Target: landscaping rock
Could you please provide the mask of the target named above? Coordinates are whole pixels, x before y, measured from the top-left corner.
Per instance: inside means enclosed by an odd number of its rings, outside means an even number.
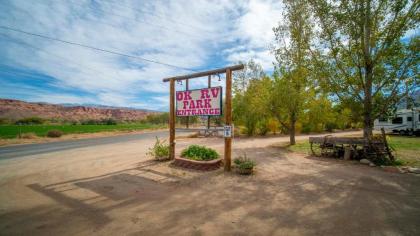
[[[397,167],[393,166],[381,166],[382,169],[387,172],[396,173],[403,173],[405,172],[401,170]]]
[[[377,166],[373,163],[370,163],[369,166],[371,167],[375,167]]]
[[[361,159],[360,162],[362,164],[368,164],[366,165],[372,164],[370,163],[372,162],[367,159]]]
[[[420,174],[420,168],[410,167],[408,168],[407,169],[407,170],[409,173]]]

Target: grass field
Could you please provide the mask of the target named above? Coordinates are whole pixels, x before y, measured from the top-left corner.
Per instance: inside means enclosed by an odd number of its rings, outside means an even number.
[[[406,165],[420,167],[420,137],[408,137],[396,136],[392,135],[388,137],[388,141],[390,145],[394,150],[394,154],[398,160],[401,160],[405,166]],[[301,142],[303,141],[295,143],[297,144],[293,146],[288,146],[287,144],[281,145],[291,151],[309,154],[311,153],[310,146],[309,142]]]
[[[162,125],[132,123],[132,124],[103,125],[0,125],[0,138],[10,139],[15,138],[20,134],[29,133],[34,133],[38,136],[42,137],[46,136],[47,132],[51,130],[59,130],[63,132],[63,134],[87,133],[91,133],[107,131],[129,131],[149,129],[157,128],[161,128],[166,127]]]

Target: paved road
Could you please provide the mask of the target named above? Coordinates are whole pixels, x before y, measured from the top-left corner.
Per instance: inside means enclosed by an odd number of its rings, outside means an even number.
[[[0,159],[7,159],[39,154],[61,151],[70,149],[86,147],[90,146],[111,144],[139,140],[154,138],[156,136],[160,138],[168,136],[168,131],[156,131],[152,132],[137,134],[120,135],[116,136],[95,138],[84,139],[64,141],[55,142],[38,144],[29,144],[13,146],[0,147]]]
[[[92,146],[112,144],[133,141],[137,140],[154,139],[157,135],[157,137],[162,138],[168,137],[168,131],[153,131],[155,132],[150,132],[138,134],[131,134],[106,137],[93,138],[74,140],[52,142],[50,143],[32,144],[18,145],[14,146],[0,147],[0,160],[23,157],[31,155],[41,154],[53,152],[57,152],[65,150],[87,147]],[[318,134],[316,135],[300,135],[296,136],[296,140],[301,140],[306,139],[310,136],[323,136],[326,134]],[[288,136],[282,136],[278,137],[273,137],[277,142],[284,141],[288,141]],[[360,131],[353,131],[349,132],[340,132],[343,134],[353,134],[360,133]],[[177,134],[185,135],[191,132],[185,131],[177,131]],[[338,136],[340,133],[336,133]]]

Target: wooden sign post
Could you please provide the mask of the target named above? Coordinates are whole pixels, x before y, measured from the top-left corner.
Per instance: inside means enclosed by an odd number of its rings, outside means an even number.
[[[232,124],[232,73],[231,69],[227,69],[226,72],[226,88],[225,109],[225,126],[231,126]],[[231,156],[232,138],[231,136],[229,137],[224,137],[225,141],[224,154],[225,163],[224,167],[225,171],[230,171],[231,169]]]
[[[169,123],[169,133],[170,155],[170,159],[175,159],[175,122],[176,118],[175,113],[175,82],[184,80],[188,81],[190,79],[208,76],[208,85],[210,89],[211,84],[210,80],[212,75],[217,75],[222,73],[226,73],[226,84],[225,107],[225,126],[231,130],[232,124],[232,71],[244,69],[244,65],[237,65],[224,68],[201,72],[196,73],[188,75],[167,78],[163,79],[163,82],[170,82],[170,100]],[[224,171],[231,171],[232,138],[232,134],[230,135],[224,135],[224,141],[225,145],[224,152]],[[187,83],[187,91],[188,89],[188,82]],[[207,127],[209,129],[209,122]]]
[[[175,118],[176,120],[175,113],[175,80],[170,80],[170,104],[169,123],[169,130],[170,136],[169,134],[170,153],[170,159],[174,159],[175,155]]]

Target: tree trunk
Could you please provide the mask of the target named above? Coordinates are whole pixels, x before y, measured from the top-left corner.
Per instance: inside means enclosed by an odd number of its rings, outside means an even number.
[[[291,118],[290,127],[290,145],[294,145],[296,144],[295,137],[295,128],[296,120],[292,119]]]
[[[364,92],[364,102],[363,106],[364,110],[363,112],[364,116],[364,123],[363,136],[366,141],[370,142],[373,135],[372,132],[373,127],[372,100],[372,94],[373,72],[373,67],[372,60],[370,42],[371,44],[371,0],[368,0],[366,3],[363,28],[362,31],[363,33],[362,38],[363,36],[362,42],[364,58],[365,75]]]
[[[364,104],[363,108],[364,108],[363,114],[364,114],[363,132],[363,136],[366,141],[370,141],[373,135],[372,131],[373,129],[372,98],[372,71],[370,66],[367,66],[366,71],[366,78]]]

